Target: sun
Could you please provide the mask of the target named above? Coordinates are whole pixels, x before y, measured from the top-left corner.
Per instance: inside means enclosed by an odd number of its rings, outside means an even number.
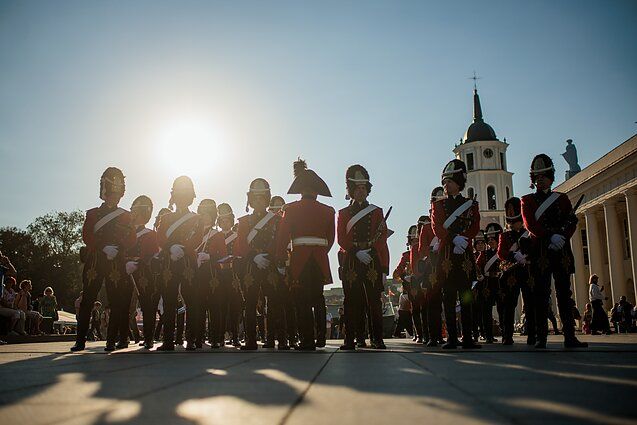
[[[212,170],[221,154],[224,144],[222,135],[218,127],[209,119],[190,117],[169,120],[159,128],[156,143],[156,148],[162,162],[174,174],[203,174],[207,171]]]

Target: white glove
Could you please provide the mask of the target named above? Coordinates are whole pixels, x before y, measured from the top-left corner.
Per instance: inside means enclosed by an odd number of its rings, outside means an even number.
[[[440,241],[436,241],[433,246],[432,248],[433,252],[438,252],[440,243]]]
[[[103,248],[103,251],[106,255],[108,260],[113,260],[118,254],[118,248],[119,247],[110,245]]]
[[[208,253],[204,252],[201,252],[197,254],[197,264],[199,268],[204,262],[205,262],[210,260],[210,256]]]
[[[133,274],[134,272],[138,270],[138,263],[135,261],[128,261],[125,265],[126,273],[129,275]]]
[[[184,247],[183,245],[175,244],[170,247],[170,256],[172,261],[177,261],[185,256]]]
[[[256,255],[253,260],[259,269],[263,269],[267,268],[270,264],[270,260],[266,257],[269,255],[266,253],[262,253]]]
[[[559,250],[563,248],[565,244],[566,240],[567,239],[563,236],[559,234],[553,234],[551,237],[551,245],[554,247],[550,249],[557,250]]]
[[[285,276],[286,272],[286,271],[285,267],[278,267],[277,269],[280,275]]]
[[[462,253],[465,251],[468,246],[468,238],[464,236],[460,235],[458,235],[453,238],[453,244],[457,247],[462,249]],[[455,248],[454,251],[455,253]]]
[[[454,254],[464,254],[466,248],[460,247],[462,246],[455,245],[453,251]]]
[[[368,265],[372,262],[372,258],[370,254],[369,255],[370,249],[365,249],[367,250],[361,250],[356,253],[356,256],[363,264]]]
[[[522,265],[524,265],[527,263],[526,259],[526,255],[522,254],[520,251],[516,251],[514,254],[514,258],[516,262]]]

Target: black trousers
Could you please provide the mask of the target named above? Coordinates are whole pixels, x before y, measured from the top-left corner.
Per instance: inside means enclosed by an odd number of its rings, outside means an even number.
[[[261,270],[249,263],[244,277],[243,290],[245,301],[245,323],[246,345],[256,344],[257,338],[256,330],[257,324],[257,304],[260,296],[262,293],[266,301],[268,321],[271,321],[271,332],[280,344],[287,344],[287,337],[284,326],[284,316],[283,305],[281,298],[287,290],[284,286],[280,275],[275,267],[271,266],[263,270]],[[266,334],[266,341],[268,337]]]
[[[84,265],[82,274],[83,288],[83,293],[78,316],[78,325],[76,339],[78,343],[84,343],[88,332],[92,309],[102,285],[106,287],[108,302],[111,309],[106,336],[107,344],[114,344],[119,336],[123,336],[125,341],[128,335],[128,320],[129,306],[126,302],[128,292],[132,290],[131,283],[126,274],[124,263],[118,258],[109,261],[101,251],[88,256],[87,261]],[[127,303],[130,304],[130,296]]]
[[[310,259],[299,276],[298,284],[295,283],[291,288],[293,301],[296,312],[296,319],[301,347],[310,347],[315,346],[316,341],[325,341],[326,335],[325,301],[323,295],[323,286],[324,278],[320,269],[314,260]]]
[[[197,297],[195,273],[196,273],[196,262],[191,257],[185,257],[177,261],[166,260],[162,275],[163,279],[162,295],[164,308],[163,321],[163,342],[172,346],[175,342],[175,324],[178,294],[181,286],[181,293],[186,306],[187,310],[195,310],[193,314],[186,314],[186,340],[194,342],[193,328],[196,326],[197,309]]]
[[[442,294],[448,334],[450,341],[458,341],[458,332],[456,324],[456,302],[459,298],[461,306],[461,324],[463,331],[463,341],[467,342],[471,340],[473,295],[471,289],[470,274],[471,270],[464,270],[469,267],[465,265],[465,255],[450,254],[451,266],[446,276],[442,272],[443,278],[441,283],[442,289]]]
[[[152,343],[154,339],[157,312],[160,295],[157,291],[152,288],[147,288],[143,290],[140,288],[139,299],[140,307],[142,312],[143,320],[143,330],[144,342],[148,343]]]
[[[515,310],[517,306],[520,293],[521,291],[523,300],[526,320],[526,326],[530,331],[526,333],[532,338],[535,337],[535,331],[536,327],[535,320],[535,297],[533,293],[533,289],[529,284],[529,271],[528,266],[515,265],[503,273],[500,279],[500,292],[502,295],[502,310],[501,325],[503,334],[503,338],[510,339],[513,337],[515,321]]]
[[[534,265],[533,269],[535,308],[535,321],[537,338],[541,340],[546,340],[548,333],[548,310],[551,291],[551,278],[553,278],[556,293],[557,303],[563,327],[564,336],[566,340],[575,338],[575,325],[571,306],[572,302],[571,298],[572,294],[570,287],[570,273],[564,259],[566,256],[560,251],[557,252],[542,248],[539,258]]]
[[[418,287],[411,286],[414,284],[409,284],[407,288],[409,292],[409,299],[412,305],[411,318],[413,326],[413,332],[409,333],[425,341],[429,339],[428,328],[426,324],[426,312],[424,306],[425,301],[424,294],[418,285]]]
[[[405,310],[398,310],[398,319],[394,333],[394,337],[400,337],[402,332],[405,331],[410,335],[414,335],[414,329],[412,321],[412,312]]]
[[[320,285],[316,286],[312,292],[314,320],[315,324],[316,332],[316,340],[324,343],[326,340],[326,330],[327,332],[326,323],[326,316],[327,312],[325,303],[325,299],[323,293],[323,287],[322,282]]]
[[[375,266],[376,260],[366,266],[355,258],[346,258],[346,278],[343,285],[344,295],[344,307],[346,318],[345,344],[353,344],[358,332],[365,328],[366,310],[371,322],[371,338],[373,342],[381,342],[383,338],[383,324],[380,279],[382,278]]]
[[[480,301],[478,304],[480,307],[482,328],[486,339],[489,340],[493,338],[493,307],[496,302],[499,284],[498,277],[487,276],[482,283],[482,287],[479,296]]]
[[[435,288],[427,289],[425,296],[425,301],[423,305],[423,308],[426,319],[425,323],[430,340],[438,341],[442,340],[442,294],[439,287],[433,287]]]

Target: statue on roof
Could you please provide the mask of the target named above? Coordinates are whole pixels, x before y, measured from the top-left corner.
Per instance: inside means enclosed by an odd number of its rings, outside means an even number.
[[[573,143],[572,139],[568,139],[567,141],[566,151],[562,155],[568,164],[570,169],[566,171],[565,179],[567,180],[572,177],[576,174],[581,171],[581,167],[578,163],[578,159],[577,150]]]

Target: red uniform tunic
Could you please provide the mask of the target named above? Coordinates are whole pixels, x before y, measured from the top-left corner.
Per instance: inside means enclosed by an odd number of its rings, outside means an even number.
[[[100,206],[89,210],[86,212],[86,218],[84,222],[82,233],[83,240],[87,247],[87,254],[91,255],[99,252],[106,246],[111,245],[118,246],[121,254],[125,253],[136,244],[136,233],[134,228],[131,223],[131,212],[125,211],[100,228],[96,233],[94,230],[95,224],[102,218],[116,209],[107,207],[105,203]],[[124,259],[126,255],[119,255],[116,258]]]
[[[420,260],[430,255],[431,243],[435,236],[433,230],[431,223],[429,223],[422,226],[419,234],[418,245],[418,249],[414,251],[417,253],[417,260]],[[416,264],[412,259],[412,264]]]
[[[234,254],[235,256],[244,258],[245,262],[249,262],[253,260],[254,256],[261,253],[267,253],[271,261],[275,260],[276,248],[276,239],[277,227],[281,217],[275,214],[250,242],[248,242],[248,235],[256,224],[265,216],[253,213],[239,218],[237,231],[238,235],[234,247]]]
[[[334,242],[335,234],[335,210],[331,207],[321,203],[314,199],[302,199],[287,205],[278,229],[277,242],[277,260],[284,263],[288,256],[287,247],[292,240],[292,248],[289,271],[292,282],[298,281],[299,277],[310,258],[315,261],[321,271],[325,284],[332,283],[328,254]],[[301,238],[309,238],[307,237],[322,239],[321,244],[313,245],[311,243],[303,244]],[[326,246],[320,246],[324,241]]]
[[[136,236],[136,243],[128,252],[129,257],[134,260],[139,261],[140,265],[149,265],[151,259],[159,250],[159,246],[157,240],[157,233],[153,230],[147,229],[140,225],[135,234],[140,234],[140,236]]]
[[[202,219],[198,214],[184,222],[174,230],[170,236],[166,235],[167,230],[178,220],[185,214],[190,212],[188,210],[168,213],[161,218],[157,233],[157,240],[163,252],[170,254],[170,247],[175,244],[183,245],[186,256],[193,260],[196,256],[196,249],[203,237],[203,230]]]
[[[382,273],[389,274],[389,252],[387,244],[387,230],[384,224],[379,238],[372,242],[371,239],[375,237],[378,229],[384,221],[384,217],[382,209],[378,207],[357,222],[355,226],[348,233],[347,225],[354,214],[352,214],[352,205],[340,210],[338,214],[337,227],[337,232],[338,242],[341,252],[346,255],[354,255],[357,251],[362,249],[373,248],[378,257]],[[360,226],[367,226],[359,232],[362,236],[361,240],[357,239],[357,235],[356,228]]]
[[[227,256],[227,251],[225,242],[225,238],[223,232],[216,231],[215,229],[208,230],[203,233],[204,238],[198,247],[197,252],[207,252],[210,256],[210,261],[217,267],[216,262],[221,259]],[[207,235],[208,237],[207,242],[205,239]]]
[[[559,223],[565,216],[571,213],[572,209],[571,203],[567,195],[560,193],[559,196],[543,214],[539,219],[545,223],[542,223],[535,218],[535,213],[541,204],[536,193],[523,196],[521,200],[522,212],[525,228],[529,230],[532,240],[536,241],[541,238],[548,241],[553,234],[549,232],[550,226],[545,225],[554,221]],[[571,238],[575,231],[577,224],[573,223],[565,228],[562,234],[567,240]],[[549,191],[546,196],[551,195]]]
[[[395,269],[392,276],[394,280],[402,281],[405,276],[412,274],[412,267],[410,258],[412,250],[408,250],[403,252],[399,263]]]
[[[472,245],[472,240],[476,235],[480,229],[480,217],[478,204],[474,202],[472,206],[467,209],[456,222],[465,218],[470,218],[471,222],[468,226],[462,226],[462,231],[455,233],[452,229],[456,223],[452,224],[448,229],[444,229],[444,223],[455,208],[448,213],[445,208],[445,203],[456,201],[456,199],[449,198],[436,201],[433,204],[431,219],[434,234],[440,239],[440,244],[439,251],[443,252],[444,248],[453,246],[452,240],[454,236],[460,235],[468,238],[468,250]],[[467,199],[458,194],[459,199],[457,203],[459,207]]]

